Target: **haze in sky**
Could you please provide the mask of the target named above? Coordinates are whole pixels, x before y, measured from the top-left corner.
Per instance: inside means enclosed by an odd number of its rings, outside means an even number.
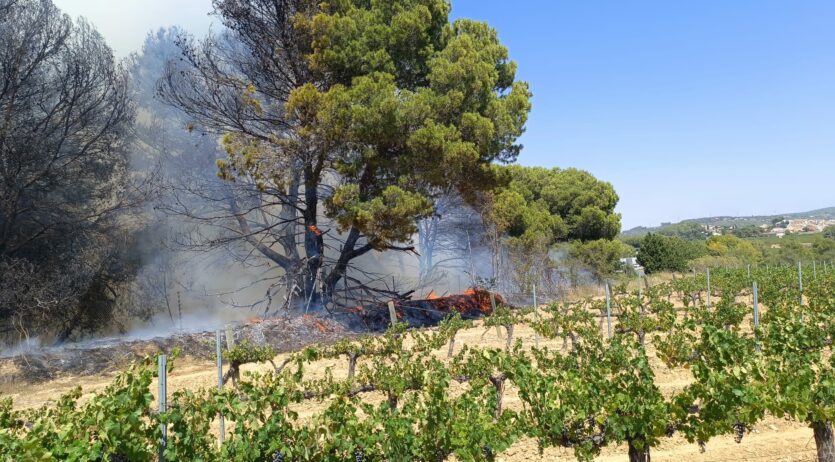
[[[527,132],[520,141],[526,146],[519,160],[521,164],[581,168],[613,184],[619,195],[624,228],[703,216],[771,214],[835,206],[835,101],[835,2],[828,0],[769,0],[703,1],[535,0],[511,2],[496,0],[453,0],[453,15],[486,21],[496,28],[519,66],[518,78],[529,81],[535,97]],[[120,57],[139,49],[148,30],[178,24],[199,35],[210,29],[211,0],[53,0],[72,16],[84,15],[96,25]]]

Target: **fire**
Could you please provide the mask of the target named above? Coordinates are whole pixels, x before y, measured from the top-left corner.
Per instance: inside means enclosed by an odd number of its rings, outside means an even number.
[[[504,298],[499,294],[480,288],[470,288],[463,294],[439,296],[435,291],[430,291],[423,300],[394,300],[395,311],[398,319],[413,326],[425,326],[434,325],[451,313],[459,313],[464,319],[475,319],[492,313],[494,301],[496,305],[506,304]],[[365,326],[374,329],[385,329],[390,323],[390,312],[386,305],[381,303],[366,307],[345,307],[346,312],[356,316],[363,322]]]
[[[321,230],[315,225],[310,225],[306,228],[315,235],[317,236],[321,236],[323,234]]]
[[[318,318],[308,314],[307,314],[302,317],[308,325],[310,325],[318,330],[322,333],[326,333],[331,330]]]
[[[453,295],[442,297],[437,296],[434,292],[430,293],[425,300],[433,308],[442,311],[457,311],[463,315],[471,315],[477,313],[484,314],[488,314],[492,312],[492,307],[491,294],[488,290],[474,288],[470,288],[460,295]],[[498,294],[492,294],[496,304],[501,304],[505,303],[504,299]]]

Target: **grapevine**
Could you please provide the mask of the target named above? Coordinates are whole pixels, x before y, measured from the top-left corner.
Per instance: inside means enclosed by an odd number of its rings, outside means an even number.
[[[727,433],[740,443],[766,414],[803,421],[814,429],[819,450],[832,442],[824,438],[835,416],[835,358],[831,351],[835,321],[835,274],[823,274],[805,284],[801,306],[796,272],[789,268],[753,269],[750,280],[743,270],[718,270],[711,273],[713,303],[703,302],[703,275],[685,277],[630,293],[623,284],[612,291],[611,305],[616,324],[610,339],[597,318],[602,306],[599,299],[549,305],[534,319],[527,310],[501,306],[481,324],[487,329],[499,326],[508,334],[502,349],[454,345],[457,332],[474,325],[455,315],[443,321],[436,330],[410,331],[400,324],[380,336],[359,337],[294,353],[268,373],[240,374],[242,363],[274,361],[274,350],[244,341],[225,353],[234,389],[173,392],[166,413],[151,411],[154,363],[151,357],[119,375],[107,389],[81,404],[79,389],[40,409],[16,411],[10,399],[0,399],[0,458],[19,460],[154,460],[161,424],[168,428],[167,460],[312,461],[376,460],[436,462],[454,456],[459,460],[492,461],[523,436],[535,439],[541,450],[553,446],[571,448],[578,460],[592,460],[604,446],[626,443],[631,460],[648,460],[651,449],[663,439],[679,434],[702,447],[713,437]],[[646,348],[650,342],[667,368],[687,368],[693,376],[692,384],[667,397],[660,393]],[[527,324],[544,338],[564,340],[563,349],[536,348],[513,338],[514,327]],[[338,379],[329,368],[317,379],[308,378],[305,365],[324,358],[346,358],[349,372]],[[758,281],[762,323],[753,326],[750,305],[744,300],[752,298],[751,279]],[[296,410],[311,399],[324,404],[322,412],[302,420]],[[219,447],[211,429],[221,413],[228,423],[225,441]],[[508,386],[517,389],[522,409],[508,409],[503,399]],[[372,392],[384,396],[376,405],[365,399]],[[467,386],[452,394],[455,383]]]

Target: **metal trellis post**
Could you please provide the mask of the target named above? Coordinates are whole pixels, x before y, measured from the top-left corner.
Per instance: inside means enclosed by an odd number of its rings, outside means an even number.
[[[607,317],[608,331],[608,337],[612,339],[612,329],[611,306],[610,293],[609,284],[607,280],[604,286],[605,290],[606,302]]]
[[[158,356],[158,411],[161,414],[166,412],[167,398],[167,358],[165,354]],[[160,423],[161,436],[159,446],[159,462],[165,462],[164,452],[167,445],[167,427],[165,423]]]
[[[222,358],[222,332],[219,328],[216,332],[216,347],[217,369],[217,386],[219,391],[222,391],[223,387]],[[224,441],[225,431],[225,424],[222,412],[219,416],[219,443],[222,445]]]
[[[798,261],[798,274],[799,282],[800,302],[801,307],[803,304],[803,279],[802,262]]]
[[[757,337],[756,330],[759,325],[759,318],[758,295],[758,286],[756,280],[753,284],[753,319],[755,331],[754,334],[756,342]],[[756,344],[757,351],[761,350],[758,340]]]
[[[711,306],[711,285],[710,268],[707,268],[707,307],[710,308]]]
[[[533,297],[534,315],[535,321],[538,325],[539,319],[536,288],[535,282],[532,286]],[[539,347],[539,340],[538,333],[536,329],[534,329],[534,339],[535,347]]]

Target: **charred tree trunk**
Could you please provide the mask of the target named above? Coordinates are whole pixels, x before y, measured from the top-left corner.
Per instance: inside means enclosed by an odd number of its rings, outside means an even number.
[[[323,307],[323,293],[321,289],[324,285],[322,271],[324,263],[324,234],[318,226],[319,210],[319,189],[322,173],[325,163],[325,155],[321,152],[312,153],[311,162],[304,167],[303,171],[304,193],[304,209],[302,213],[304,221],[304,239],[305,265],[304,278],[306,304],[315,310]]]
[[[628,454],[630,462],[651,462],[650,447],[645,444],[642,449],[638,449],[635,444],[635,440],[628,440]]]
[[[833,435],[833,428],[831,422],[815,422],[811,425],[813,429],[817,452],[817,460],[820,462],[835,462],[835,435]]]
[[[424,284],[430,277],[434,264],[434,252],[435,242],[437,238],[437,232],[439,217],[435,215],[421,222],[419,228],[418,239],[418,243],[420,251],[419,264],[419,280],[420,284]]]
[[[285,223],[282,227],[278,241],[287,257],[294,261],[300,261],[300,256],[298,250],[297,236],[299,215],[296,207],[299,200],[300,179],[297,174],[287,187],[287,200],[281,205],[280,220]],[[263,222],[267,223],[266,218]]]
[[[335,299],[336,289],[337,285],[345,276],[350,261],[363,255],[372,250],[371,245],[365,244],[358,247],[357,244],[361,236],[360,231],[355,228],[351,228],[343,245],[339,256],[336,263],[330,270],[327,275],[323,275],[322,285],[323,297],[326,302]]]

